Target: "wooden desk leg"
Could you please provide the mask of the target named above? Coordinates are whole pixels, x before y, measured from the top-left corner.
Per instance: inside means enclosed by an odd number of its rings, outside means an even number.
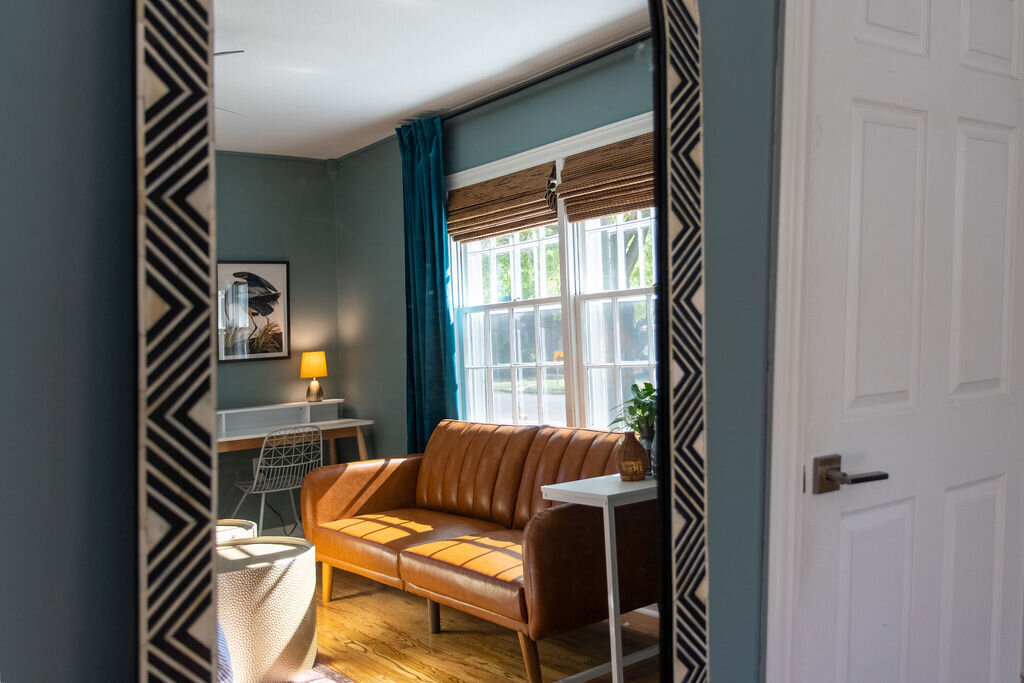
[[[329,464],[333,465],[337,464],[337,455],[336,440],[332,438],[328,440],[329,458]]]
[[[355,426],[359,456],[360,460],[367,460],[368,458],[365,440],[364,437],[361,426]]]

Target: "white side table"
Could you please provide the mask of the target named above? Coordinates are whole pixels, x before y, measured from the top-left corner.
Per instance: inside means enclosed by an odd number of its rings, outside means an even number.
[[[549,485],[541,487],[543,497],[548,500],[573,503],[602,508],[604,515],[605,546],[611,662],[564,679],[563,681],[584,681],[606,673],[611,668],[613,683],[622,683],[624,666],[652,657],[659,651],[657,645],[632,653],[624,659],[622,652],[615,522],[615,507],[656,499],[657,493],[657,481],[652,478],[634,482],[622,481],[618,474]]]
[[[313,666],[317,651],[315,589],[316,579],[314,546],[304,539],[270,536],[224,541],[216,545],[217,597],[217,615],[223,630],[232,662],[232,668],[236,683],[260,683],[264,681],[290,681],[304,674]]]

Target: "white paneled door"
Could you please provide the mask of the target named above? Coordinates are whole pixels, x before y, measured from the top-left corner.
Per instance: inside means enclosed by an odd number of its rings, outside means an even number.
[[[783,148],[783,208],[780,229],[780,317],[777,344],[774,476],[802,477],[806,491],[793,486],[792,504],[773,502],[772,568],[789,566],[793,577],[770,577],[770,625],[788,633],[769,633],[769,679],[807,683],[836,682],[1001,683],[1020,680],[1024,586],[1024,499],[1024,244],[1020,161],[1022,152],[1024,0],[792,0],[787,3],[787,41],[805,38],[804,46],[786,45],[787,77],[801,80],[785,85]],[[884,470],[888,480],[843,485],[836,492],[812,493],[814,457],[839,453],[846,474]]]

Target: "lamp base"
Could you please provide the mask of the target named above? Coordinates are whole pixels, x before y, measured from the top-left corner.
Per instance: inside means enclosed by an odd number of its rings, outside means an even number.
[[[323,400],[324,396],[322,388],[319,382],[314,378],[310,383],[307,389],[306,396],[307,402],[320,402]]]

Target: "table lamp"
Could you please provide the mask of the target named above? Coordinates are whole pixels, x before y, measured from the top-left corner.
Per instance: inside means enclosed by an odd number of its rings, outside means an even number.
[[[306,393],[306,398],[307,402],[318,402],[323,400],[323,391],[316,377],[327,377],[327,372],[325,356],[325,351],[302,352],[300,374],[300,378],[312,378]]]

